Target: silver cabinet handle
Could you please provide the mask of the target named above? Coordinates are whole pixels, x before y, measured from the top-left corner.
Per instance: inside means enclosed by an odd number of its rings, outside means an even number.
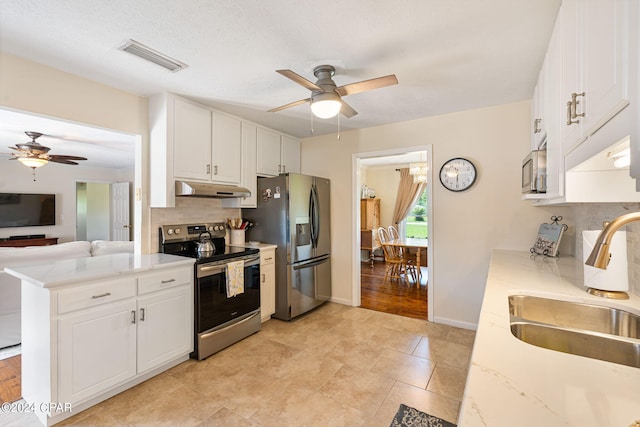
[[[282,171],[280,172],[285,173],[286,171],[286,165],[282,165]]]
[[[261,282],[264,283],[266,282],[266,274],[263,273],[261,274],[262,278]]]
[[[144,321],[145,319],[145,310],[146,309],[142,308],[140,310],[140,321]]]
[[[574,119],[578,117],[585,117],[585,110],[581,113],[577,113],[577,107],[579,103],[581,102],[577,100],[577,97],[582,97],[584,101],[585,96],[585,92],[581,92],[583,93],[572,93],[571,97],[571,101],[573,105],[572,112],[572,119]]]
[[[210,174],[211,172],[211,166],[212,165],[208,164],[206,166],[206,174]]]
[[[278,172],[281,173],[282,171],[282,165],[280,164],[278,164]]]
[[[216,164],[214,167],[214,175],[217,175],[218,173],[218,167]]]
[[[162,279],[161,284],[166,284],[171,283],[177,281],[173,278],[172,278],[168,280],[163,280]]]
[[[265,261],[269,261],[273,259],[272,257],[267,257],[269,258],[265,258]]]
[[[540,133],[541,132],[541,128],[539,126],[542,120],[543,119],[538,118],[534,120],[534,134]]]
[[[107,292],[106,293],[98,295],[95,295],[90,298],[94,299],[97,299],[105,297],[111,296],[111,293]]]
[[[134,324],[136,323],[136,312],[137,311],[133,310],[131,312],[131,323]]]
[[[580,121],[574,121],[572,117],[572,102],[570,101],[568,102],[567,103],[566,110],[567,114],[567,118],[566,125],[569,126],[577,123]]]

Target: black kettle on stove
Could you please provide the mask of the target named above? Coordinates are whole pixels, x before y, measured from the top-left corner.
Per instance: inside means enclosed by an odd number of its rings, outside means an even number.
[[[196,242],[197,246],[197,252],[198,256],[212,256],[215,252],[215,246],[213,245],[212,236],[209,231],[204,231],[199,234],[198,241]]]

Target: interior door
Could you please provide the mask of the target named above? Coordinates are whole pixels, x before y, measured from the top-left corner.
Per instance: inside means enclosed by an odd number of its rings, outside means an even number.
[[[123,182],[121,183],[115,183],[111,184],[111,201],[112,221],[111,240],[118,241],[129,241],[131,228],[130,221],[129,182]]]

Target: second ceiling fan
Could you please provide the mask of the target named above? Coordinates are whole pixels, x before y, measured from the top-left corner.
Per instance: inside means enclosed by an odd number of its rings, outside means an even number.
[[[335,73],[335,68],[330,65],[321,65],[314,68],[313,72],[317,79],[316,84],[290,70],[275,70],[279,73],[306,88],[312,91],[311,97],[297,101],[271,109],[269,112],[274,112],[293,107],[310,102],[313,114],[320,118],[329,118],[335,116],[339,112],[348,118],[352,117],[358,114],[353,108],[341,98],[345,96],[388,86],[398,84],[398,80],[394,74],[349,84],[338,87],[332,78]]]

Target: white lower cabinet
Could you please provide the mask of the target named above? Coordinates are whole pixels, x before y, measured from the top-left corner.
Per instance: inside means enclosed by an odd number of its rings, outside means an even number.
[[[275,248],[271,249],[261,249],[260,258],[261,256],[260,269],[261,279],[260,277],[261,318],[262,322],[268,321],[275,312]]]
[[[31,285],[23,285],[23,293],[32,305],[26,312],[23,333],[23,369],[29,371],[23,381],[23,395],[27,401],[60,402],[71,404],[74,410],[81,410],[107,398],[187,359],[193,350],[193,265],[154,269],[150,272],[120,274],[115,278],[80,283],[57,289],[38,288]],[[47,426],[67,417],[70,414],[45,414],[38,415]]]
[[[81,401],[135,376],[136,372],[136,326],[133,322],[133,315],[136,309],[135,299],[124,302],[83,310],[58,321],[59,335],[58,349],[59,359],[59,401],[72,403]]]
[[[193,300],[189,285],[170,290],[157,292],[144,297],[140,297],[138,301],[137,356],[137,372],[142,373],[173,359],[192,350],[193,335],[189,333],[192,323],[192,312]]]

